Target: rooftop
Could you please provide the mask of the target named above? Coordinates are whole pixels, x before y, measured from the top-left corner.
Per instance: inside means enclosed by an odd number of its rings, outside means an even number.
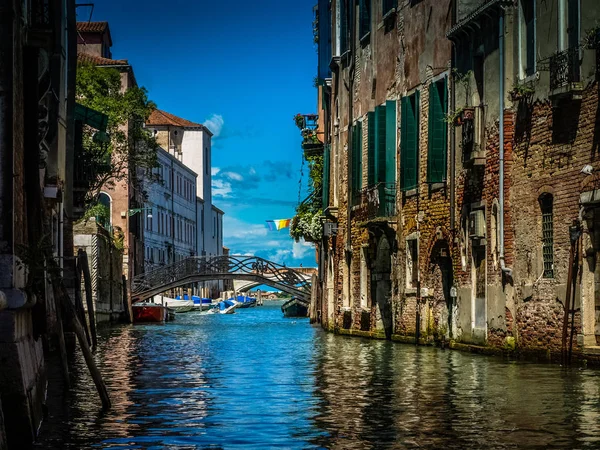
[[[146,123],[151,126],[170,126],[185,127],[202,128],[206,131],[212,135],[208,129],[204,125],[197,123],[184,119],[162,110],[157,109],[152,112]]]
[[[77,31],[82,32],[102,33],[108,29],[108,22],[103,21],[101,22],[77,22]]]
[[[116,60],[102,57],[83,52],[78,52],[78,62],[92,64],[98,66],[118,66],[129,65],[128,60],[124,59]]]

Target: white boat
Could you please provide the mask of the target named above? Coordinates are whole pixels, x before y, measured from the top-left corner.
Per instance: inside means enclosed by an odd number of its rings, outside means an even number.
[[[194,300],[179,299],[175,299],[164,296],[154,296],[154,303],[160,304],[164,305],[173,310],[177,313],[182,313],[192,311],[194,308]]]
[[[211,313],[226,314],[234,314],[235,310],[239,305],[239,303],[231,299],[227,299],[229,300],[224,300],[217,303],[210,311]]]

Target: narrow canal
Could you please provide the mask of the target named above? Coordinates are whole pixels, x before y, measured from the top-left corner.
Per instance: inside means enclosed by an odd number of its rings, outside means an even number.
[[[250,449],[287,448],[383,449],[388,448],[600,448],[600,371],[509,361],[459,352],[331,335],[311,326],[306,319],[283,319],[278,302],[241,311],[233,315],[202,315],[191,313],[177,316],[177,321],[164,325],[121,326],[103,330],[97,360],[109,386],[114,408],[106,414],[99,413],[99,401],[81,359],[74,364],[75,391],[64,404],[49,396],[49,416],[43,427],[38,448],[61,449],[105,448],[156,449],[246,448]]]

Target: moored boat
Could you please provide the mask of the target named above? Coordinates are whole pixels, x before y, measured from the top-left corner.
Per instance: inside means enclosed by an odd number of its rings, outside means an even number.
[[[168,308],[162,305],[146,301],[147,302],[142,302],[132,304],[133,318],[134,323],[154,322],[158,324],[167,320]]]
[[[154,301],[155,303],[164,305],[171,309],[176,313],[182,313],[192,311],[194,308],[194,301],[186,298],[182,299],[179,297],[175,298],[175,299],[163,296],[155,296]]]
[[[281,307],[281,309],[285,317],[307,317],[308,313],[309,303],[297,297],[293,297],[284,303]]]
[[[238,308],[248,308],[253,307],[257,305],[257,302],[255,298],[247,296],[241,296],[241,295],[236,297],[236,301],[239,303]]]
[[[209,310],[213,305],[213,303],[212,299],[208,298],[202,298],[198,296],[192,296],[192,299],[194,303],[194,308],[203,311]]]
[[[235,301],[231,299],[227,299],[229,300],[224,300],[217,303],[210,311],[213,313],[226,314],[230,314],[234,313],[239,304]]]

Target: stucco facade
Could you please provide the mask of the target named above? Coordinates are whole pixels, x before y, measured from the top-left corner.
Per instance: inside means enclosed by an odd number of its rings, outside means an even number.
[[[195,178],[192,204],[187,205],[189,210],[185,220],[194,220],[195,234],[193,253],[199,256],[219,256],[223,254],[223,227],[222,223],[223,212],[212,204],[211,169],[211,141],[212,133],[204,125],[191,122],[161,110],[156,110],[150,117],[147,123],[147,129],[154,133],[159,144],[170,156],[175,163],[187,168],[195,174]],[[215,281],[210,283],[205,283],[200,287],[206,295],[217,297],[222,287],[222,282]]]

